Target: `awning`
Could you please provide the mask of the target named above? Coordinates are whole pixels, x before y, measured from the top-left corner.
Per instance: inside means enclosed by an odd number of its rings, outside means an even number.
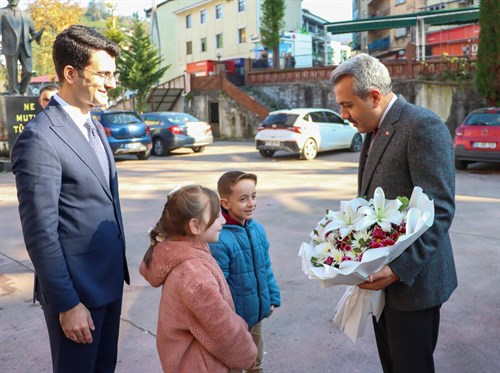
[[[425,11],[416,13],[393,16],[379,17],[349,21],[329,23],[325,25],[326,31],[334,34],[338,34],[385,29],[409,27],[415,26],[418,20],[423,20],[426,25],[442,25],[459,24],[474,23],[479,21],[479,7],[472,7],[468,8],[448,10],[430,11]]]

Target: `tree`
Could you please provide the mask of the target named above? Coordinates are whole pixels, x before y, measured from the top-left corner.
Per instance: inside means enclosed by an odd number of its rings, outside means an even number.
[[[480,26],[479,45],[477,57],[477,70],[475,82],[478,92],[485,97],[489,106],[500,106],[500,49],[499,45],[500,31],[500,24],[497,17],[500,12],[500,2],[497,0],[482,0],[480,6],[479,20]]]
[[[262,44],[273,50],[273,67],[278,70],[279,67],[279,45],[281,33],[285,25],[284,19],[285,9],[285,0],[265,0],[262,4],[262,13],[260,31]]]
[[[161,58],[158,54],[157,48],[151,43],[142,23],[136,18],[133,23],[132,35],[128,37],[128,40],[118,59],[118,68],[120,72],[120,79],[124,88],[125,89],[137,91],[135,109],[142,113],[146,107],[146,97],[151,87],[158,82],[170,65],[160,68]]]
[[[101,1],[90,0],[86,11],[85,16],[89,18],[89,20],[94,21],[98,21],[102,19],[107,17],[109,15],[108,12],[107,8],[110,8],[109,3],[104,2],[106,1],[100,0]]]
[[[103,34],[107,38],[120,46],[122,46],[125,41],[125,34],[120,30],[119,25],[120,25],[118,17],[115,14],[116,9],[116,5],[111,3],[107,3],[107,5],[111,15],[106,19],[106,28]],[[115,99],[120,96],[123,92],[123,88],[121,85],[117,85],[117,87],[108,91],[108,95],[110,99]]]
[[[33,60],[34,64],[34,69],[37,75],[55,74],[52,57],[52,46],[55,39],[56,35],[71,25],[79,23],[86,9],[79,6],[75,1],[69,0],[54,1],[52,0],[33,0],[29,5],[29,10],[36,30],[44,29],[40,46],[33,43],[34,56]]]

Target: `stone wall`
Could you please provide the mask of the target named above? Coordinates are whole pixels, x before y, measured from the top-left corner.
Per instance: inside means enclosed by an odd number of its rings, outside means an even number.
[[[456,128],[470,111],[477,108],[486,106],[485,100],[481,98],[475,89],[473,84],[447,84],[413,80],[409,81],[397,81],[393,83],[393,91],[397,94],[401,94],[410,102],[428,108],[438,114],[447,125],[453,135]],[[221,137],[237,139],[252,139],[262,119],[249,112],[240,104],[223,93],[213,92],[197,92],[190,107],[185,110],[203,120],[208,120],[208,109],[210,101],[219,103],[219,124]],[[332,88],[328,81],[315,83],[269,84],[252,87],[260,90],[266,95],[271,97],[281,108],[314,107],[324,107],[339,111]]]

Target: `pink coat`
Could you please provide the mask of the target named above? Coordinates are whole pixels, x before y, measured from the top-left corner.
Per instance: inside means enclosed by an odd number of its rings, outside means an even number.
[[[153,287],[163,286],[159,309],[157,336],[157,348],[164,372],[182,373],[203,372],[212,373],[227,372],[231,369],[249,369],[255,364],[257,350],[245,321],[235,313],[231,293],[221,270],[211,255],[207,244],[193,241],[172,241],[164,240],[155,246],[152,261],[148,270],[142,262],[140,272]]]

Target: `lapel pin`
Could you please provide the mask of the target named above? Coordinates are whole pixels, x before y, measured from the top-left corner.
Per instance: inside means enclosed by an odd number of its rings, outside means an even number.
[[[387,138],[390,134],[390,132],[388,131],[387,132],[386,130],[385,135]]]

